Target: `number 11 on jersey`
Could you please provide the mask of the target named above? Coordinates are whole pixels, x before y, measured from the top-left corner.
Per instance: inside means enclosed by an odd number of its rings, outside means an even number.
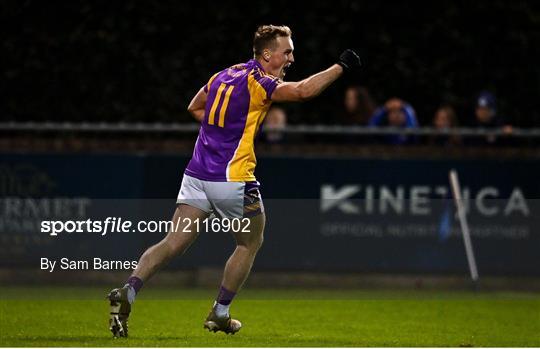
[[[221,83],[218,89],[208,117],[208,123],[211,125],[215,125],[215,121],[216,115],[219,111],[218,127],[224,127],[224,122],[225,114],[227,109],[231,94],[234,88],[234,86]],[[224,91],[225,91],[222,104],[218,112],[218,106],[222,97]]]

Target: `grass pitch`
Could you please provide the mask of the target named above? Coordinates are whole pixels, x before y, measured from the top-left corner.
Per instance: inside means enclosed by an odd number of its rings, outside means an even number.
[[[279,346],[295,347],[340,346],[513,346],[540,346],[540,295],[525,293],[487,293],[412,291],[403,292],[389,291],[313,290],[267,290],[245,289],[235,300],[231,309],[233,316],[241,320],[245,326],[236,335],[214,334],[203,330],[202,325],[215,296],[216,290],[188,290],[156,289],[149,285],[141,293],[134,306],[129,325],[129,338],[113,339],[108,329],[108,305],[104,298],[108,288],[72,288],[0,287],[0,346],[71,346],[114,347],[118,346],[231,347],[256,347]]]

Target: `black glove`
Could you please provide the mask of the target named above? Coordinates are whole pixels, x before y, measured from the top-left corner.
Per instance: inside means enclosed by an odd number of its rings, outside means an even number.
[[[350,49],[347,49],[341,54],[338,62],[336,63],[343,67],[344,71],[349,72],[357,69],[361,67],[362,64],[360,58],[357,53]]]

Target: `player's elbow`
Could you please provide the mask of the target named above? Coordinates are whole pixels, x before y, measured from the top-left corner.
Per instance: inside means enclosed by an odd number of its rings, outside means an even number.
[[[308,101],[314,97],[307,91],[300,91],[298,94],[298,100],[299,102],[303,102]]]
[[[300,86],[296,89],[299,90],[296,92],[297,96],[299,102],[304,102],[314,98],[315,96],[313,92],[304,86]]]
[[[194,108],[190,106],[188,106],[187,110],[193,118],[200,122],[201,121],[203,120],[204,116],[204,109],[202,109]]]

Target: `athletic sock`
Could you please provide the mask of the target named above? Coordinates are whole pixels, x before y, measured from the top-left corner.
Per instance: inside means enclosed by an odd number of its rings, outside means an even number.
[[[124,285],[128,287],[127,298],[128,296],[128,301],[131,305],[135,301],[136,293],[134,289],[131,285],[128,284]]]
[[[127,293],[129,303],[132,304],[135,300],[136,295],[143,285],[143,281],[140,278],[133,276],[128,279],[126,286],[128,286],[128,295]]]
[[[229,317],[229,310],[230,304],[228,305],[223,305],[216,302],[214,305],[215,313],[218,317]]]
[[[215,311],[217,316],[221,317],[225,316],[229,316],[229,309],[230,305],[236,294],[235,292],[230,291],[223,286],[221,286],[215,304]]]

